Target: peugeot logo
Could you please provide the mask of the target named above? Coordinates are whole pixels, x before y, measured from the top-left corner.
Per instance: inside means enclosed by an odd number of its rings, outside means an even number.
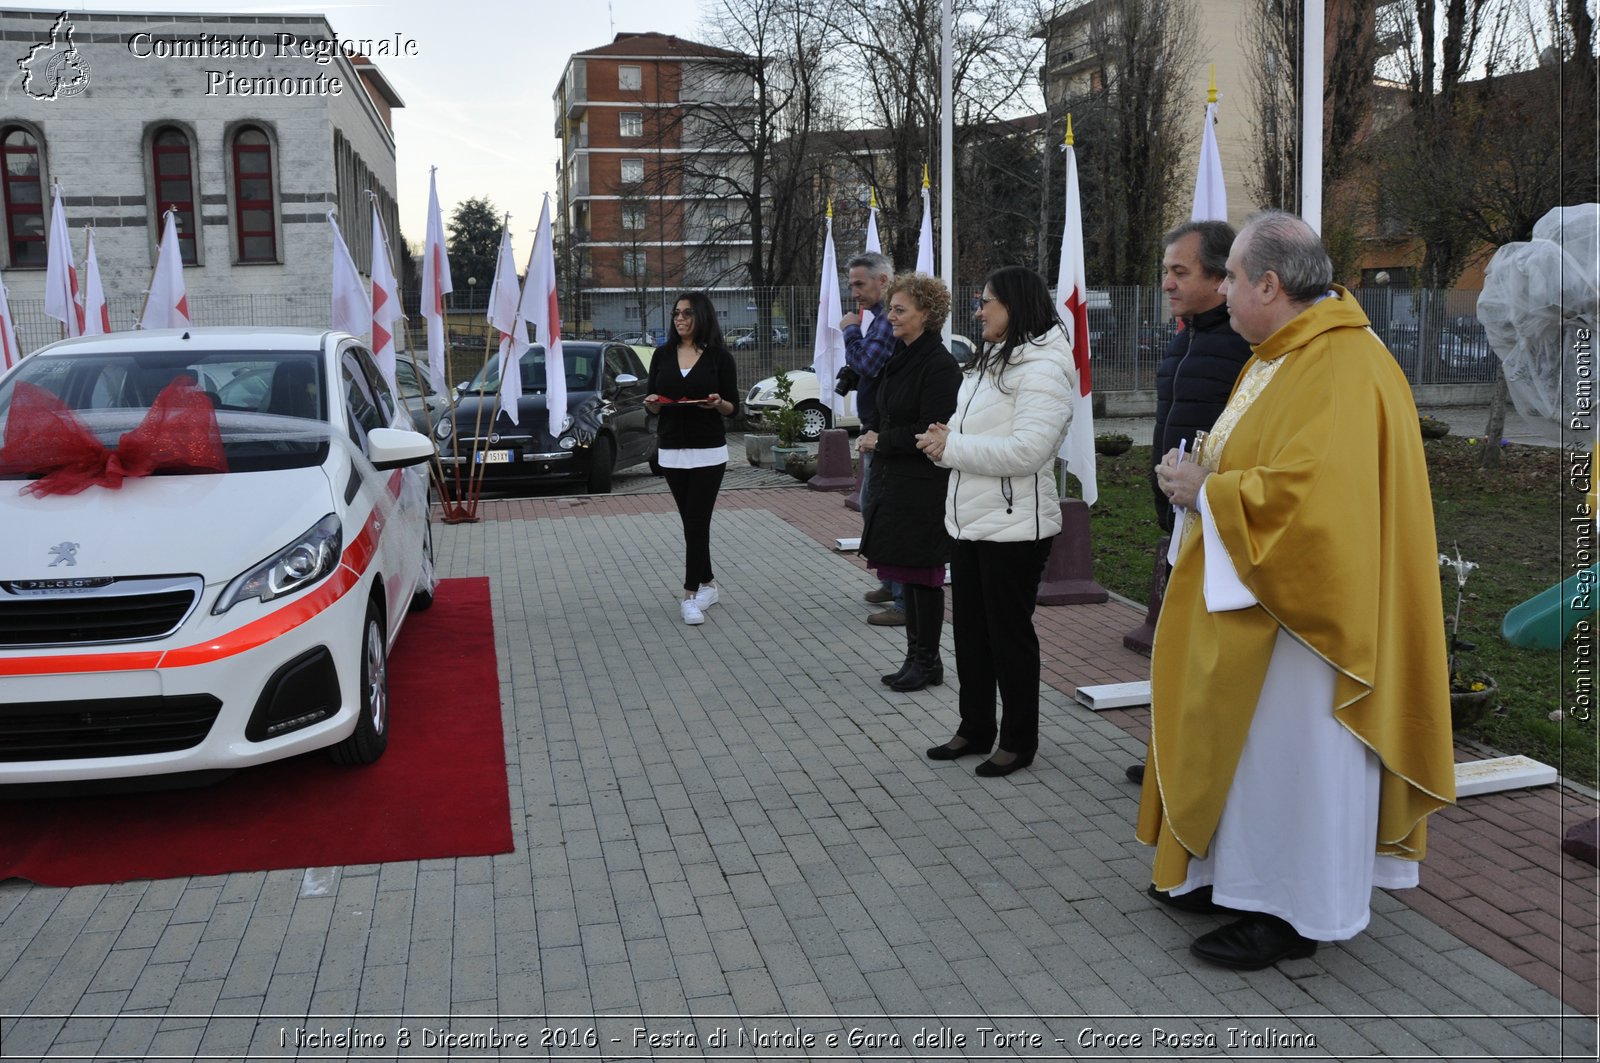
[[[58,545],[50,548],[48,553],[55,556],[47,567],[55,567],[59,565],[67,567],[75,567],[77,563],[76,556],[80,544],[73,542],[63,542]]]

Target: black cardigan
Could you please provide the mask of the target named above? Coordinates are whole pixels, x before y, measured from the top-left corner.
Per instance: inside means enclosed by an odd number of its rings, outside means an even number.
[[[737,408],[739,399],[736,366],[731,353],[721,346],[707,348],[686,376],[680,372],[677,359],[677,343],[675,339],[655,350],[649,370],[646,393],[674,399],[703,399],[714,393]],[[658,444],[661,449],[699,449],[726,445],[725,419],[718,410],[695,406],[679,407],[671,404],[662,406],[658,418]]]

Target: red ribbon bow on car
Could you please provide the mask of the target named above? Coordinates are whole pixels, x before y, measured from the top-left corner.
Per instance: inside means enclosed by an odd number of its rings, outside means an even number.
[[[228,469],[214,408],[209,398],[196,388],[194,376],[180,374],[159,393],[141,424],[121,437],[115,449],[104,446],[70,408],[48,390],[26,382],[18,382],[13,393],[0,459],[0,472],[43,475],[20,490],[38,497],[54,494],[76,494],[95,484],[117,490],[125,477],[142,477],[158,471],[176,469],[222,473]]]

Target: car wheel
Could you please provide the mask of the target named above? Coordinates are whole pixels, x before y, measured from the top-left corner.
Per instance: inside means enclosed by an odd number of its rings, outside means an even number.
[[[368,607],[363,632],[359,696],[360,706],[356,727],[352,734],[329,749],[335,763],[348,765],[371,764],[381,757],[387,746],[389,697],[386,642],[381,608],[376,601],[370,601]]]
[[[436,580],[434,562],[434,550],[430,522],[425,528],[425,541],[419,578],[410,603],[410,611],[415,612],[424,611],[432,606],[435,596]]]
[[[614,468],[614,454],[613,445],[609,437],[599,436],[590,448],[590,464],[587,487],[589,493],[611,493]]]
[[[819,440],[822,433],[831,426],[831,412],[818,401],[807,400],[796,405],[796,409],[801,412],[803,418],[800,439],[805,442],[815,442]]]

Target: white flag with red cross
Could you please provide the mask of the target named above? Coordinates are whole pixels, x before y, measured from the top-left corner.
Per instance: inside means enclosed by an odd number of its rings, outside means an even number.
[[[1079,479],[1085,503],[1092,505],[1098,498],[1092,405],[1092,389],[1087,301],[1088,296],[1082,237],[1080,192],[1069,116],[1065,153],[1066,191],[1065,218],[1056,292],[1056,308],[1065,326],[1074,366],[1072,422],[1059,455],[1065,462],[1068,471]]]

